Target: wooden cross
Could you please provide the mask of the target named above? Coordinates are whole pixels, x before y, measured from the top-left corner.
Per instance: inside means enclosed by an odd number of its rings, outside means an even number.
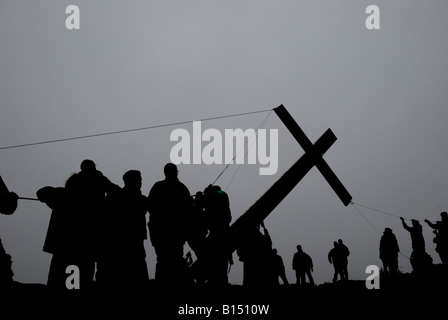
[[[314,161],[314,164],[318,169],[341,200],[346,207],[349,203],[350,204],[352,197],[338,178],[334,173],[326,162],[322,157],[323,155],[328,149],[324,151],[314,146],[302,130],[283,105],[281,105],[274,109],[275,112],[307,154],[310,154]],[[335,142],[336,138],[331,130],[329,128],[327,131],[318,141],[322,139],[334,140],[331,144]]]
[[[337,139],[333,132],[329,129],[318,139],[314,145],[311,142],[283,105],[274,109],[275,112],[305,151],[305,154],[272,185],[259,200],[258,200],[241,216],[231,225],[232,243],[236,247],[239,236],[244,230],[247,224],[258,225],[264,220],[314,166],[316,166],[346,207],[351,201],[352,197],[322,157],[323,155]]]

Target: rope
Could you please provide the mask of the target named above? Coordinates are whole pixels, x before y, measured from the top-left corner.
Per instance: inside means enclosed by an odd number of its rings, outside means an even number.
[[[241,151],[242,149],[246,149],[246,151],[244,159],[246,159],[248,153],[250,148],[245,148],[248,144],[249,140],[251,140],[254,135],[258,137],[258,130],[264,126],[267,121],[273,110],[270,110],[270,111],[263,121],[260,124],[257,128],[252,136],[244,143],[243,147],[242,147],[237,151],[232,159],[225,167],[217,177],[212,184],[213,185],[214,185],[226,170],[227,170],[231,163],[233,163],[236,157]],[[241,166],[241,164],[240,164],[237,169],[231,180],[229,184],[225,189],[225,192],[227,189],[233,180],[233,179]]]
[[[384,214],[390,216],[400,219],[402,217],[397,215],[383,211],[370,207],[356,203],[352,201],[352,204],[355,205],[368,209]],[[408,218],[403,218],[406,220],[415,220],[421,222],[425,220],[412,219]]]
[[[380,231],[374,226],[373,225],[362,213],[354,204],[355,203],[352,203],[353,207],[370,226],[375,230],[377,234],[381,235]]]
[[[35,198],[24,197],[20,197],[17,199],[25,200],[40,201],[39,199]]]
[[[236,171],[235,172],[229,182],[225,189],[226,192],[228,188],[229,188],[232,183],[238,172],[241,167],[242,164],[239,164]],[[272,112],[272,110],[264,120],[257,128],[256,134],[258,135],[258,129],[263,128]],[[250,147],[247,150],[245,154],[245,159],[247,158],[247,154],[248,154],[250,148],[252,148],[253,144],[253,142]]]
[[[136,128],[124,130],[107,132],[74,137],[51,140],[37,142],[24,144],[15,145],[0,147],[0,150],[18,148],[52,143],[83,139],[109,135],[126,133],[166,127],[185,124],[192,122],[196,120],[190,120],[186,121],[183,121],[165,124]],[[236,117],[271,111],[273,109],[262,110],[242,113],[219,116],[200,119],[195,121],[208,121],[227,118]]]
[[[351,203],[355,209],[376,232],[377,234],[381,235],[381,234],[375,226],[364,216],[360,210],[356,207],[354,202]],[[398,253],[402,256],[410,260],[410,257],[409,257],[405,255],[401,252],[399,251]],[[368,208],[373,210],[377,211],[376,210],[372,208]],[[390,215],[392,214],[387,214]],[[393,216],[395,216],[394,214]]]

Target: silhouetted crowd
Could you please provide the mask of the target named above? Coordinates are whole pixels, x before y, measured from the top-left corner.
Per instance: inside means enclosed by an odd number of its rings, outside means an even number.
[[[43,250],[52,255],[47,282],[48,287],[57,290],[67,290],[68,266],[76,266],[79,271],[79,288],[88,288],[94,285],[103,288],[136,288],[145,287],[149,280],[144,242],[149,237],[157,257],[154,282],[167,286],[198,284],[216,287],[228,285],[228,274],[233,261],[232,253],[235,249],[243,265],[243,286],[275,286],[289,284],[285,274],[285,268],[282,258],[274,247],[269,233],[264,224],[248,223],[235,248],[231,245],[233,237],[230,225],[232,219],[228,195],[219,186],[211,185],[191,196],[189,189],[179,180],[177,166],[171,163],[166,164],[164,168],[165,179],[155,183],[146,198],[141,192],[142,180],[140,170],[129,170],[123,176],[124,187],[114,184],[99,171],[92,160],[83,160],[79,172],[70,176],[63,187],[46,186],[37,191],[37,198],[52,210]],[[415,219],[409,227],[401,217],[403,227],[410,233],[412,244],[411,264],[414,272],[424,272],[433,262],[426,250],[421,223]],[[379,253],[385,275],[392,276],[398,274],[398,255],[400,251],[396,237],[391,228],[386,228],[380,240]],[[328,262],[334,266],[333,282],[348,280],[348,259],[350,251],[340,238],[328,253]],[[292,268],[295,272],[297,285],[314,285],[312,274],[314,270],[312,258],[297,244],[297,252],[293,255]],[[440,222],[424,221],[434,230],[436,250],[445,266],[448,262],[448,218],[446,212],[442,212]],[[14,192],[10,192],[0,177],[0,212],[9,216],[16,210],[19,197]],[[0,288],[13,284],[12,258],[6,253],[0,239]],[[194,262],[190,251],[184,256],[184,245],[189,245],[197,258]]]

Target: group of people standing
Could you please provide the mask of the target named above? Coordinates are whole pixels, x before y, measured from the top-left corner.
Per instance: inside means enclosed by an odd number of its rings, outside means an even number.
[[[136,170],[127,171],[123,176],[124,184],[122,188],[114,184],[99,171],[92,160],[84,160],[81,164],[81,171],[70,176],[63,187],[43,187],[37,191],[37,198],[52,210],[47,233],[43,248],[45,252],[52,254],[47,284],[49,288],[62,289],[66,287],[66,268],[72,265],[79,268],[81,289],[91,286],[95,277],[98,284],[105,286],[109,285],[119,286],[129,282],[143,284],[149,279],[146,264],[145,256],[144,241],[147,237],[146,226],[146,220],[147,204],[146,197],[141,194],[142,181],[140,172]]]
[[[406,223],[404,218],[400,217],[403,228],[409,232],[411,237],[412,251],[410,258],[411,265],[414,272],[424,272],[432,265],[433,261],[432,257],[426,252],[425,245],[425,240],[423,234],[423,228],[420,222],[415,219],[411,219],[411,227]],[[379,256],[383,264],[383,268],[384,274],[393,276],[397,274],[398,270],[398,255],[400,251],[396,237],[391,228],[385,228],[380,241]],[[424,220],[430,228],[432,228],[435,235],[433,241],[436,245],[435,251],[439,254],[443,266],[448,264],[448,216],[447,212],[442,212],[440,221],[433,223],[426,219]]]
[[[422,226],[418,220],[411,219],[411,227],[407,225],[404,218],[400,217],[404,229],[410,233],[412,245],[412,252],[410,257],[410,261],[413,271],[418,273],[427,271],[429,266],[431,266],[433,261],[432,257],[426,252]],[[398,272],[398,257],[400,250],[397,239],[391,228],[386,227],[380,240],[379,251],[379,257],[383,265],[383,274],[386,276],[395,276]],[[435,251],[439,254],[442,265],[448,265],[448,213],[443,211],[440,215],[442,220],[433,223],[425,218],[424,222],[432,229],[435,236],[433,241],[436,245]],[[339,240],[334,242],[334,246],[330,251],[328,255],[328,261],[333,265],[334,269],[333,282],[340,280],[348,280],[348,273],[347,268],[350,251],[340,238]],[[311,273],[313,270],[313,263],[311,257],[303,251],[301,246],[297,245],[297,251],[293,258],[293,268],[296,274],[297,284],[305,284],[307,276],[309,284],[314,284],[313,278]]]
[[[228,252],[226,247],[230,220],[230,206],[227,195],[216,186],[210,186],[192,198],[188,189],[178,178],[178,167],[170,162],[164,166],[165,179],[155,183],[146,198],[141,192],[142,180],[140,170],[129,170],[123,176],[124,188],[114,184],[99,171],[93,161],[86,159],[81,164],[81,171],[72,175],[63,188],[45,187],[37,191],[37,198],[52,209],[48,230],[43,249],[52,255],[48,279],[48,287],[61,289],[66,286],[66,268],[72,264],[80,269],[80,287],[90,287],[94,280],[99,287],[107,288],[136,287],[145,286],[149,280],[144,242],[147,238],[147,229],[157,257],[155,279],[164,285],[180,284],[188,281],[187,268],[188,261],[184,260],[184,246],[187,241],[199,256],[207,254],[208,259],[204,259],[203,270],[207,270],[204,281],[222,284],[227,283]],[[150,213],[147,224],[146,214]]]
[[[244,265],[243,285],[278,285],[280,278],[284,284],[288,284],[282,259],[273,246],[269,233],[263,224],[248,224],[236,248],[230,247],[231,240],[230,223],[232,219],[228,195],[217,186],[211,185],[191,196],[190,191],[178,178],[178,167],[170,162],[164,166],[165,179],[155,183],[146,197],[141,192],[142,182],[141,171],[129,170],[123,176],[124,187],[114,184],[99,171],[93,161],[86,159],[81,164],[79,172],[70,176],[63,187],[43,187],[37,191],[37,198],[52,210],[43,250],[52,255],[47,284],[52,289],[66,289],[67,267],[74,265],[80,269],[80,287],[91,287],[95,280],[97,285],[108,288],[145,286],[149,280],[144,242],[149,237],[157,255],[155,281],[164,285],[180,284],[192,281],[217,286],[227,285],[229,266],[233,264],[232,253],[235,249]],[[432,263],[432,258],[426,253],[421,224],[415,219],[409,227],[401,217],[403,227],[410,233],[412,242],[411,264],[414,271],[421,271]],[[396,237],[390,227],[385,229],[380,241],[379,254],[385,275],[395,275],[398,271],[398,255],[400,251]],[[333,282],[339,280],[348,280],[348,258],[350,251],[340,238],[328,254],[328,262],[334,266]],[[301,245],[297,245],[297,252],[293,255],[292,268],[295,272],[297,285],[308,283],[313,284],[313,262],[310,256],[304,252]],[[441,220],[435,223],[425,220],[429,227],[434,229],[436,249],[444,265],[448,264],[448,217],[446,212],[441,212]],[[16,210],[19,197],[8,189],[0,177],[0,213],[11,214]],[[0,240],[0,286],[12,283],[11,256],[6,253]],[[187,242],[198,258],[193,264],[190,254],[184,259],[184,246]],[[147,222],[146,215],[149,211],[149,218]]]
[[[348,280],[348,256],[350,255],[350,251],[344,243],[342,239],[333,242],[334,247],[328,253],[328,262],[334,266],[334,272],[332,281],[334,282],[338,281],[338,276],[340,280]],[[314,268],[312,258],[308,254],[304,252],[301,245],[297,245],[297,252],[293,255],[292,267],[295,272],[297,285],[302,285],[307,284],[307,277],[309,285],[315,285],[312,273]]]

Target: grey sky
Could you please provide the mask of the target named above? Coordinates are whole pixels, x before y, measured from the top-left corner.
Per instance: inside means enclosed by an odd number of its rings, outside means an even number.
[[[159,1],[2,1],[0,6],[0,147],[271,108],[284,104],[313,142],[330,127],[339,139],[324,157],[358,203],[410,218],[437,220],[440,212],[448,210],[448,168],[446,164],[448,149],[448,91],[446,86],[448,78],[448,23],[445,16],[448,8],[446,1]],[[349,258],[349,277],[364,280],[366,265],[381,263],[378,257],[379,236],[351,206],[344,207],[317,170],[313,169],[265,222],[285,263],[289,280],[294,281],[291,262],[297,243],[314,259],[316,282],[331,281],[332,267],[326,259],[333,242],[341,237],[352,252]],[[143,177],[142,193],[147,194],[153,183],[163,178],[162,169],[174,144],[168,140],[173,127],[62,143],[1,150],[0,173],[10,189],[22,196],[34,197],[37,190],[46,185],[61,186],[84,158],[93,159],[101,171],[115,183],[122,185],[121,175],[129,169],[141,169]],[[46,282],[50,257],[42,249],[51,210],[42,203],[21,201],[14,216],[0,216],[0,231],[5,247],[13,255],[15,280],[25,282]],[[279,129],[279,170],[275,176],[258,176],[258,165],[242,166],[228,189],[234,221],[304,152],[273,113],[265,127]],[[212,182],[225,166],[180,165],[180,178],[194,194]],[[360,208],[378,231],[390,226],[397,236],[402,253],[410,256],[410,238],[398,219]],[[267,114],[204,123],[203,128],[256,128]],[[81,30],[65,29],[65,8],[71,4],[79,5],[81,13]],[[369,31],[365,26],[365,8],[372,3],[381,9],[381,29]],[[436,263],[441,262],[434,250],[431,230],[424,224],[426,247]],[[230,278],[233,283],[241,283],[242,267],[234,253],[235,264]],[[155,264],[153,247],[147,241],[148,269],[153,278]],[[226,188],[236,168],[232,166],[217,183]],[[410,271],[410,261],[400,255],[399,264],[403,271]],[[191,131],[191,125],[181,126]]]

